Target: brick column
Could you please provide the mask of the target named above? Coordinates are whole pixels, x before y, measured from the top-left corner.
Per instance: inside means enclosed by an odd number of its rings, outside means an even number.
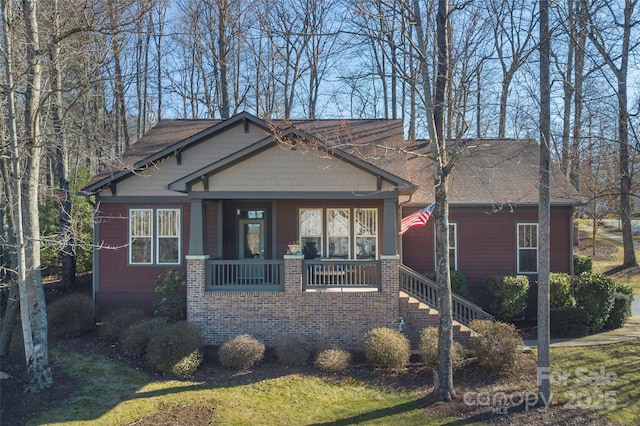
[[[380,255],[381,269],[381,293],[384,295],[398,295],[399,289],[399,273],[400,255]]]
[[[285,294],[302,294],[302,262],[304,258],[303,255],[284,255],[284,290]]]
[[[204,295],[206,287],[206,262],[209,257],[208,255],[186,255],[187,282],[187,320],[196,324],[201,325],[204,320],[202,305],[204,302]]]

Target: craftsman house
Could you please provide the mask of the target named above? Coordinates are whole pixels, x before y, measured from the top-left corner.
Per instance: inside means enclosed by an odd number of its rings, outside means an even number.
[[[434,270],[433,223],[399,235],[400,218],[434,201],[428,142],[404,140],[401,120],[320,120],[264,121],[244,112],[225,120],[162,120],[123,155],[116,167],[104,171],[82,190],[95,202],[94,294],[98,316],[117,307],[132,306],[152,312],[155,279],[170,268],[186,271],[188,320],[198,325],[207,343],[218,344],[230,336],[248,332],[268,342],[287,335],[302,336],[314,342],[359,347],[367,330],[381,326],[397,328],[402,323],[414,336],[419,328],[434,321],[435,286],[421,274]],[[466,273],[473,295],[481,286],[484,275],[514,273],[529,274],[535,283],[537,251],[537,144],[534,140],[465,141],[463,153],[454,169],[450,189],[451,266]],[[564,177],[554,175],[552,193],[552,270],[570,272],[572,263],[572,216],[576,195]],[[478,306],[454,296],[454,317],[461,322],[488,315]]]

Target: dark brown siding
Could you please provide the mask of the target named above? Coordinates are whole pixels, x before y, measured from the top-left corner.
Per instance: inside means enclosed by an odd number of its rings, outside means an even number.
[[[485,276],[492,275],[515,274],[517,269],[516,257],[517,231],[517,224],[525,222],[537,223],[537,208],[517,208],[513,211],[506,209],[494,213],[489,209],[460,209],[450,208],[450,222],[457,224],[458,238],[458,270],[465,274],[471,293],[477,297],[477,302],[483,302],[481,289]],[[434,271],[434,224],[432,219],[425,227],[414,227],[404,234],[402,243],[403,263],[420,273],[430,272]],[[553,208],[551,218],[551,249],[550,254],[552,272],[569,272],[571,263],[570,250],[570,237],[571,209],[567,208]],[[529,275],[531,287],[530,294],[534,294],[537,275]]]
[[[99,229],[99,256],[100,262],[98,270],[99,290],[96,295],[97,311],[98,317],[115,308],[122,307],[134,307],[142,309],[148,314],[153,314],[153,302],[158,299],[158,295],[154,292],[154,283],[160,274],[164,273],[169,269],[178,269],[185,270],[184,256],[188,253],[188,245],[190,210],[190,204],[141,204],[132,205],[109,203],[100,204]],[[128,235],[128,210],[130,208],[160,207],[181,208],[182,224],[181,228],[182,236],[182,265],[169,267],[163,266],[129,266],[128,261],[127,239]]]

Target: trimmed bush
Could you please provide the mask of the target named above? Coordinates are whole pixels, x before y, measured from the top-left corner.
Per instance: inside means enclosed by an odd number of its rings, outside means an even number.
[[[200,349],[203,345],[200,335],[199,330],[185,321],[178,322],[161,326],[159,330],[152,335],[148,345],[145,358],[146,362],[152,369],[184,378],[192,376],[202,361],[202,354]]]
[[[331,373],[343,371],[348,368],[351,362],[351,355],[349,351],[334,348],[325,350],[319,353],[316,359],[315,364],[320,370]]]
[[[571,277],[565,273],[551,273],[549,283],[550,305],[550,309],[574,306],[575,301],[572,294],[572,288]]]
[[[422,330],[419,349],[422,361],[431,371],[437,367],[438,357],[438,329],[435,327],[427,327]],[[452,348],[452,365],[454,370],[460,368],[464,363],[464,350],[461,344],[454,341]]]
[[[574,272],[573,270],[574,275],[579,275],[585,272],[593,272],[592,259],[589,257],[577,254],[573,254],[573,264]]]
[[[391,369],[401,369],[409,362],[410,354],[410,344],[408,338],[397,330],[382,327],[371,329],[367,334],[365,341],[365,354],[368,364],[374,368]]]
[[[633,296],[619,292],[614,292],[614,301],[613,306],[605,323],[603,328],[608,329],[615,329],[623,327],[626,322],[631,315],[631,307]]]
[[[145,355],[148,344],[154,334],[160,332],[167,323],[166,318],[154,318],[150,319],[144,319],[128,327],[124,332],[120,342],[121,349],[125,355],[136,357]]]
[[[296,337],[289,337],[287,338],[276,341],[274,346],[279,362],[285,365],[294,366],[302,366],[306,364],[311,354],[311,351],[307,342],[300,338]]]
[[[460,296],[465,298],[469,298],[469,294],[466,277],[463,272],[452,270],[451,269],[450,274],[452,292]],[[428,278],[435,282],[436,278],[436,272],[432,272],[424,275]]]
[[[63,297],[51,303],[47,308],[48,333],[51,337],[64,338],[76,337],[93,330],[95,326],[93,302],[92,298],[85,294],[75,293]]]
[[[219,350],[219,360],[223,366],[239,370],[248,370],[262,360],[264,356],[265,348],[263,343],[250,335],[244,334],[233,338],[224,343]]]
[[[576,301],[576,305],[585,309],[590,314],[590,332],[597,332],[602,329],[610,313],[614,303],[615,286],[611,278],[601,274],[583,272],[579,277],[575,285],[574,294]]]
[[[490,309],[497,318],[505,320],[518,319],[523,317],[526,306],[529,287],[529,282],[528,277],[521,275],[511,275],[497,276],[493,275],[485,278],[486,288],[490,297]]]
[[[590,317],[589,313],[581,307],[559,307],[550,310],[550,333],[552,337],[558,337],[562,338],[567,337],[581,337],[587,335],[589,331]]]
[[[154,291],[163,295],[162,298],[154,303],[154,315],[167,318],[168,321],[173,322],[181,321],[186,319],[186,279],[183,272],[175,270],[169,270],[166,274],[161,274],[155,282],[155,287]]]
[[[479,365],[487,370],[491,373],[496,373],[513,371],[517,367],[520,356],[519,346],[521,345],[522,339],[514,325],[497,321],[483,320],[472,320],[469,326],[476,333],[472,333],[470,340],[470,346],[472,351],[477,358]]]
[[[120,308],[112,311],[105,315],[98,329],[98,337],[102,340],[108,343],[117,343],[121,338],[124,332],[128,327],[145,318],[145,314],[140,309],[126,308]]]

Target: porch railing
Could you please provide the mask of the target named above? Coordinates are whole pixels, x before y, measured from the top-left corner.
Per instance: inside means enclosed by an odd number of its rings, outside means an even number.
[[[437,290],[438,292],[437,284],[407,267],[401,264],[399,273],[400,279],[400,289],[421,301],[434,309],[438,309]],[[494,317],[475,304],[455,294],[452,294],[452,312],[454,320],[467,325],[474,319],[487,319],[492,320]]]
[[[206,289],[209,291],[284,291],[284,261],[280,260],[208,260],[206,263]]]
[[[330,289],[334,288],[345,289],[375,289],[380,290],[381,273],[380,270],[380,262],[375,260],[356,260],[328,259],[326,260],[307,260],[303,261],[303,291],[314,289]]]

